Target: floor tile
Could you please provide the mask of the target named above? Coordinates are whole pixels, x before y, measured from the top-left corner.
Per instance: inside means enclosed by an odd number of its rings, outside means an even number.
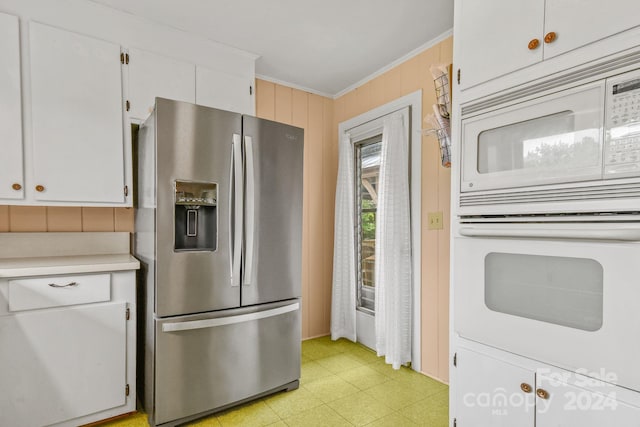
[[[320,399],[314,396],[311,392],[304,388],[300,388],[293,391],[281,393],[265,398],[264,401],[279,417],[283,419],[313,408],[322,405],[323,403]]]
[[[410,427],[417,426],[417,424],[396,412],[379,419],[367,425],[367,427]]]
[[[394,412],[394,410],[381,403],[369,396],[362,393],[357,393],[341,398],[327,404],[340,415],[355,426],[363,426]]]
[[[358,345],[349,350],[348,353],[349,355],[364,364],[368,364],[381,361],[382,358],[378,357],[374,351],[365,347],[361,345]]]
[[[226,411],[187,425],[200,427],[245,426],[270,426],[277,427],[292,426],[311,427],[315,426],[330,427],[334,426],[363,425],[378,427],[426,426],[431,427],[448,427],[448,386],[405,367],[395,371],[372,351],[361,345],[342,339],[334,342],[328,336],[302,342],[302,376],[299,389],[289,392],[283,392]],[[143,411],[131,416],[100,425],[111,427],[148,427],[147,416]]]
[[[316,360],[318,364],[335,374],[351,369],[357,368],[364,365],[362,363],[351,357],[347,354],[340,354]]]
[[[287,418],[284,420],[288,427],[326,427],[330,426],[333,427],[350,426],[352,425],[333,410],[326,405],[323,405],[304,412],[295,416]]]
[[[221,427],[221,423],[215,415],[213,416],[207,417],[187,424],[187,426],[192,427]]]
[[[391,380],[388,377],[370,367],[365,365],[336,374],[341,378],[357,387],[359,390],[365,390]]]
[[[331,349],[331,345],[327,343],[318,342],[315,340],[302,341],[302,352],[307,359],[315,360],[331,356],[338,353]]]
[[[334,375],[319,379],[309,384],[305,384],[303,387],[311,392],[315,397],[320,399],[325,403],[327,403],[345,396],[355,393],[359,391],[356,387],[340,378],[337,376]]]
[[[406,385],[394,380],[389,381],[365,390],[364,392],[380,402],[392,408],[397,410],[423,399],[424,397],[408,389]]]
[[[221,426],[225,427],[228,426],[265,426],[276,422],[280,420],[280,417],[262,400],[247,404],[235,409],[231,409],[223,412],[218,415],[217,418]]]
[[[398,413],[419,425],[431,427],[447,427],[449,418],[447,401],[449,392],[445,392],[428,397],[399,410]]]
[[[301,368],[301,384],[307,384],[316,380],[322,378],[333,375],[333,373],[325,367],[320,364],[316,361],[311,361],[303,364]]]

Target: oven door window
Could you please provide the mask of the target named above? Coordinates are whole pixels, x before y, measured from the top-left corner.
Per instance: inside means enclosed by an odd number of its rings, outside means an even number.
[[[493,253],[485,255],[485,304],[491,310],[512,315],[587,331],[597,331],[603,326],[603,266],[593,259],[505,253]]]

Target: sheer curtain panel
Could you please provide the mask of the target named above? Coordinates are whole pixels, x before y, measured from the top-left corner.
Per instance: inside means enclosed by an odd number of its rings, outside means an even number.
[[[399,369],[401,365],[411,361],[412,326],[412,279],[409,169],[409,154],[407,126],[401,112],[396,112],[385,119],[383,130],[380,174],[378,192],[378,209],[376,229],[376,248],[375,252],[376,266],[375,330],[376,336],[376,349],[379,356],[384,355],[386,363],[391,364],[394,369]]]
[[[355,213],[354,200],[354,157],[353,148],[349,136],[345,135],[339,144],[339,160],[336,193],[333,272],[331,318],[331,336],[333,340],[343,337],[355,342],[356,338],[356,277],[354,217]]]

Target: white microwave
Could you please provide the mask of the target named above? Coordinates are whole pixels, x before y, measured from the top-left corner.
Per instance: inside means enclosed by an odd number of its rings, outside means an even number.
[[[501,108],[462,120],[459,215],[511,214],[534,214],[545,213],[635,211],[640,210],[640,69],[584,84],[507,107]]]

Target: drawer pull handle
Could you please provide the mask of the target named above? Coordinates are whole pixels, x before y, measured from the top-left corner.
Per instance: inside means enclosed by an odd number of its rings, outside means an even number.
[[[50,287],[59,288],[74,287],[78,286],[78,283],[76,282],[71,282],[65,285],[59,285],[54,283],[50,283],[49,285]]]

